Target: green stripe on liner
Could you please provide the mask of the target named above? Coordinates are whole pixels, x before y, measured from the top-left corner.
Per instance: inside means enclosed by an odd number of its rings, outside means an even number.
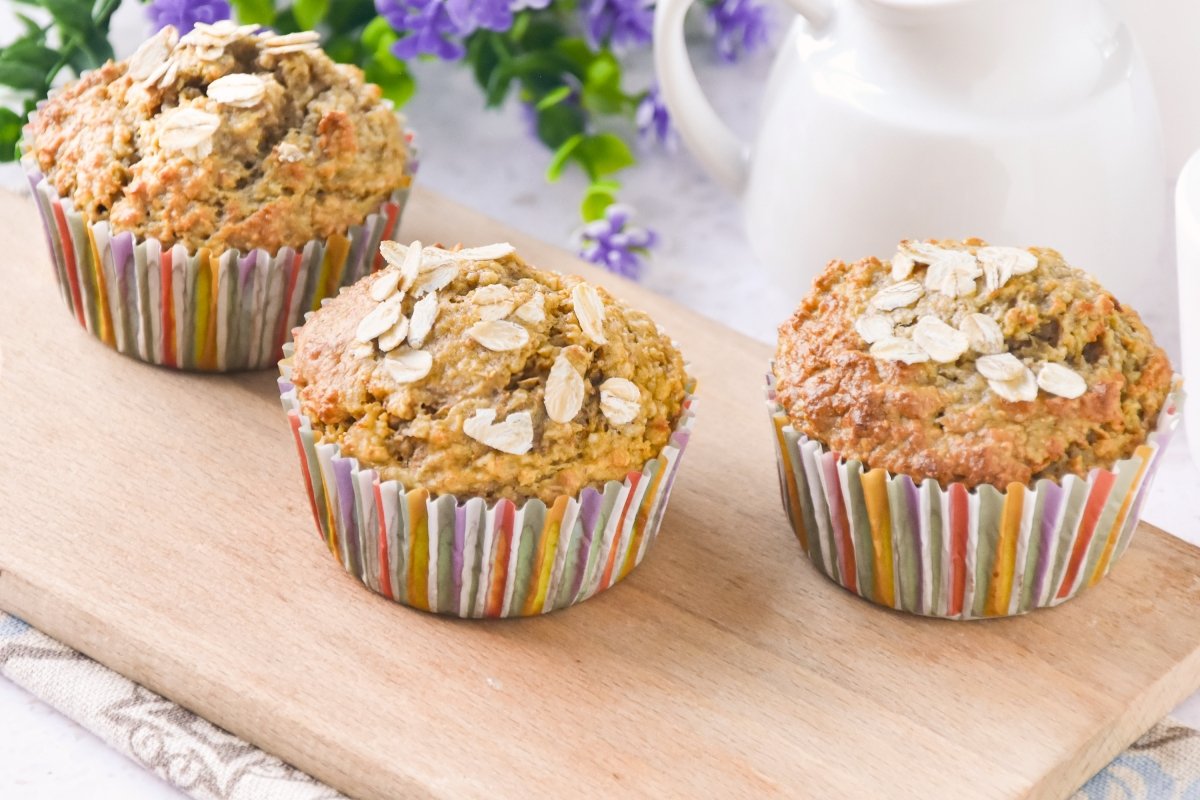
[[[550,604],[550,609],[560,608],[569,605],[572,599],[572,593],[575,582],[580,570],[578,562],[583,534],[582,509],[581,504],[576,511],[574,523],[570,531],[560,531],[560,548],[562,544],[562,537],[569,537],[564,561],[556,593]]]
[[[796,484],[799,506],[796,512],[800,514],[807,536],[809,556],[820,572],[825,572],[825,549],[826,545],[821,536],[811,495],[812,488],[809,484],[804,462],[804,458],[799,441],[799,434],[794,431],[784,431],[784,438],[792,466],[792,477]]]
[[[400,482],[391,482],[396,500],[396,512],[393,523],[389,528],[389,557],[394,560],[396,565],[393,575],[393,592],[400,598],[407,598],[409,561],[408,554],[410,546],[410,523],[407,493]]]
[[[436,576],[438,595],[438,610],[447,611],[457,607],[458,600],[455,596],[453,559],[456,522],[456,497],[449,495],[444,495],[436,501],[438,512],[438,572]]]
[[[875,583],[874,545],[861,482],[862,464],[856,460],[850,460],[839,471],[843,489],[843,497],[848,498],[847,509],[848,522],[855,550],[859,594],[874,602],[882,602],[876,597]]]
[[[509,614],[519,615],[531,589],[532,577],[535,573],[533,561],[536,555],[537,546],[541,539],[546,513],[546,506],[541,500],[527,500],[522,518],[522,533],[517,556],[516,568],[509,579],[516,578],[509,607]]]
[[[486,526],[486,503],[480,498],[474,498],[467,502],[464,511],[464,531],[470,530],[473,525],[475,532],[474,557],[474,563],[468,575],[464,576],[464,581],[469,588],[465,616],[474,617],[477,613],[479,581],[485,558],[490,558],[490,553],[484,553],[484,533]],[[464,541],[464,559],[466,551]]]
[[[896,574],[899,585],[898,600],[902,610],[914,612],[918,609],[919,599],[918,592],[920,581],[920,560],[913,543],[913,526],[915,522],[910,512],[904,481],[890,478],[887,484],[892,536],[892,547]]]
[[[984,616],[987,599],[996,581],[995,573],[998,547],[1000,538],[1000,527],[1005,497],[991,485],[985,485],[977,488],[978,504],[978,513],[974,528],[976,545],[975,550],[975,581],[973,602],[970,609],[963,608],[978,618]],[[969,528],[968,537],[973,533]]]
[[[363,544],[363,499],[358,479],[358,469],[356,461],[350,461],[349,482],[353,490],[353,503],[351,507],[355,524],[353,547],[349,539],[349,531],[344,531],[347,570],[361,581],[365,581],[365,575],[362,552]],[[339,498],[339,508],[345,508],[346,498]]]
[[[74,251],[76,266],[76,274],[79,281],[83,314],[88,332],[95,334],[99,333],[98,298],[98,291],[93,270],[94,266],[91,249],[84,221],[80,215],[75,213],[65,213],[64,217],[67,223],[68,232]]]

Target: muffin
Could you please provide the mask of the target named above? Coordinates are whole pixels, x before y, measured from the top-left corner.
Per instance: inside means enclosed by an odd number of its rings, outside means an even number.
[[[384,242],[380,249],[388,267],[331,297],[296,330],[281,367],[281,391],[301,453],[302,467],[320,534],[343,566],[371,589],[412,607],[464,617],[509,617],[543,613],[579,602],[622,578],[639,563],[656,534],[692,421],[690,384],[680,352],[651,319],[580,279],[535,269],[505,243],[457,250]]]
[[[379,267],[377,244],[394,231],[412,180],[414,154],[401,120],[356,67],[334,63],[319,48],[315,32],[280,35],[255,27],[224,22],[198,26],[182,38],[169,26],[144,43],[128,60],[107,63],[58,91],[42,104],[23,132],[23,160],[41,210],[62,293],[82,325],[117,350],[157,364],[204,371],[261,368],[276,361],[288,331],[325,296]]]
[[[1052,249],[1000,247],[968,241],[903,241],[888,261],[830,262],[792,318],[782,325],[767,394],[775,426],[783,498],[795,532],[817,567],[839,584],[877,603],[916,613],[963,619],[1016,614],[1063,601],[1102,578],[1129,542],[1160,451],[1177,422],[1178,383],[1166,356],[1136,313]]]

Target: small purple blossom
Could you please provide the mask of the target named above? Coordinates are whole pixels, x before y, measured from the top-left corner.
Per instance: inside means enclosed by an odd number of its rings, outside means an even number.
[[[676,144],[676,134],[670,120],[669,112],[664,102],[658,85],[654,84],[643,96],[637,107],[635,119],[640,139],[647,143],[656,143],[669,151],[675,150]]]
[[[196,23],[209,24],[230,18],[231,6],[227,0],[154,0],[146,9],[146,14],[156,31],[168,25],[174,25],[182,35],[192,30]]]
[[[457,60],[466,52],[460,39],[461,31],[447,9],[445,0],[375,0],[376,10],[395,31],[405,35],[394,43],[391,48],[392,54],[401,60],[409,60],[421,55],[433,55],[444,60]]]
[[[620,203],[608,206],[604,218],[586,224],[577,232],[578,254],[584,259],[625,277],[637,279],[643,270],[642,256],[657,243],[657,235],[651,230],[627,225],[634,210]]]
[[[479,29],[498,31],[505,31],[512,27],[513,13],[509,0],[446,0],[446,9],[464,37]]]
[[[733,63],[768,42],[768,20],[766,7],[754,0],[718,0],[709,10],[708,17],[714,31],[714,45],[719,58],[728,63]]]
[[[654,11],[652,0],[583,0],[584,33],[589,43],[594,49],[608,43],[619,48],[628,45],[641,45],[651,43]]]

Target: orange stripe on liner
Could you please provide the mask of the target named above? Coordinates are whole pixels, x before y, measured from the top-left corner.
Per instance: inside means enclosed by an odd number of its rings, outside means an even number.
[[[1122,529],[1131,510],[1132,505],[1138,494],[1152,458],[1153,448],[1142,444],[1135,451],[1135,455],[1143,459],[1111,528],[1104,549],[1093,573],[1088,580],[1089,587],[1095,584],[1107,571]]]
[[[872,537],[875,567],[874,571],[875,583],[874,591],[875,601],[890,607],[895,606],[894,583],[894,570],[892,548],[892,534],[890,520],[890,509],[887,491],[887,473],[885,469],[877,468],[862,474],[861,481]]]
[[[485,616],[494,618],[502,615],[505,591],[507,584],[507,574],[515,514],[515,505],[509,500],[500,500],[494,511],[495,549],[491,574],[485,605]]]
[[[1075,542],[1066,573],[1056,597],[1060,599],[1068,596],[1074,584],[1091,541],[1097,524],[1115,481],[1115,474],[1105,471],[1099,471],[1085,506],[1080,530]]]
[[[1016,551],[1019,537],[1025,492],[1022,484],[1014,482],[1008,485],[1000,523],[1000,536],[996,556],[992,568],[991,581],[984,611],[986,616],[1007,616],[1011,595],[1015,569]]]

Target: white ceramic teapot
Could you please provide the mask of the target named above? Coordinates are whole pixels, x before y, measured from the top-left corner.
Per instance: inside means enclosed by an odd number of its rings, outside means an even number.
[[[750,243],[783,288],[799,297],[826,260],[888,254],[901,238],[981,236],[995,243],[1055,246],[1070,262],[1093,272],[1119,297],[1137,304],[1154,295],[1154,271],[1164,269],[1167,189],[1159,117],[1148,74],[1131,36],[1099,0],[789,0],[799,14],[782,45],[768,84],[756,142],[744,144],[722,123],[703,95],[686,54],[683,23],[692,0],[657,0],[655,63],[664,97],[686,144],[715,178],[742,197]]]

